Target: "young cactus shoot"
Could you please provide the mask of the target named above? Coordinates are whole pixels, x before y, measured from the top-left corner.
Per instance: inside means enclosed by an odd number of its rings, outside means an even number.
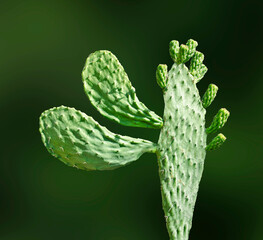
[[[127,126],[161,129],[158,144],[142,139],[123,136],[110,132],[107,128],[102,126],[91,117],[73,108],[63,106],[52,108],[42,113],[40,117],[40,131],[43,143],[51,154],[66,164],[84,170],[112,170],[135,161],[145,152],[156,153],[158,161],[161,188],[162,202],[167,229],[171,240],[188,240],[192,222],[193,213],[203,169],[206,152],[220,147],[225,142],[226,138],[221,132],[207,145],[207,135],[215,133],[224,126],[230,114],[225,108],[221,108],[215,116],[209,127],[205,128],[205,119],[206,109],[214,100],[218,90],[216,85],[211,83],[201,99],[196,85],[204,76],[207,71],[206,67],[203,63],[204,55],[196,50],[197,42],[190,39],[185,45],[173,40],[169,46],[170,55],[174,63],[169,71],[166,64],[159,64],[156,71],[156,79],[163,92],[165,105],[163,118],[147,108],[137,97],[134,89],[123,67],[111,52],[103,50],[90,54],[86,61],[82,74],[82,78],[85,92],[93,106],[104,116],[120,124]],[[184,64],[190,60],[189,68]]]

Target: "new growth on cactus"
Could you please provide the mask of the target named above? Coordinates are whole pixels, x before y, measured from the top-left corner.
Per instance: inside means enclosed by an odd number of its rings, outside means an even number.
[[[170,55],[174,63],[169,71],[166,64],[160,64],[156,71],[156,79],[163,92],[165,105],[163,119],[156,114],[139,101],[124,69],[115,56],[109,51],[97,51],[88,56],[82,74],[84,90],[93,106],[104,116],[120,124],[127,126],[161,129],[158,144],[150,141],[112,133],[107,128],[102,126],[91,117],[73,108],[63,106],[52,108],[42,113],[40,117],[40,131],[43,143],[51,154],[66,164],[84,170],[111,170],[128,164],[136,160],[145,152],[157,153],[163,208],[168,232],[171,240],[187,240],[191,229],[193,213],[199,185],[203,171],[206,152],[220,147],[227,138],[220,132],[207,146],[207,135],[214,133],[224,126],[229,116],[229,112],[224,108],[219,110],[209,127],[205,128],[205,119],[206,109],[213,101],[219,88],[211,83],[201,99],[196,85],[206,73],[207,69],[203,63],[204,55],[196,50],[197,42],[191,39],[184,45],[175,40],[171,41],[169,47]],[[189,68],[184,64],[190,60]]]

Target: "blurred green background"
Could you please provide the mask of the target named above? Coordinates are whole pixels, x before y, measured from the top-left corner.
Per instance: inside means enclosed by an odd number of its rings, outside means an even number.
[[[54,106],[66,105],[83,111],[116,133],[157,141],[159,130],[129,128],[118,125],[104,118],[92,107],[84,93],[81,78],[81,71],[87,56],[95,50],[104,49],[110,50],[117,56],[127,72],[140,100],[161,116],[163,109],[162,93],[155,80],[155,68],[160,63],[167,63],[169,67],[173,64],[168,53],[168,42],[174,38],[184,44],[191,37],[199,42],[198,50],[205,54],[205,64],[210,68],[205,78],[197,85],[202,95],[210,82],[219,85],[219,93],[214,103],[208,110],[208,122],[220,107],[226,107],[232,112],[228,123],[222,131],[229,138],[222,148],[207,155],[205,169],[196,206],[190,239],[218,239],[258,240],[263,239],[263,132],[262,123],[263,113],[262,102],[263,76],[262,59],[263,49],[262,8],[260,1],[248,0],[195,1],[191,0],[180,1],[130,0],[89,0],[83,1],[57,0],[35,1],[37,0],[12,1],[2,0],[0,4],[0,104],[1,123],[0,180],[0,240],[88,239],[95,240],[127,240],[168,239],[161,204],[160,190],[156,157],[147,153],[138,161],[124,168],[106,172],[86,172],[68,167],[48,154],[41,141],[38,129],[38,119],[42,111]]]

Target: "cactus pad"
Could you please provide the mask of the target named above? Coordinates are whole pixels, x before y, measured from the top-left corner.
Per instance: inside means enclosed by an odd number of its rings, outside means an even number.
[[[126,73],[123,67],[115,56],[111,52],[102,50],[92,53],[87,59],[82,73],[82,77],[85,91],[91,102],[102,115],[123,125],[129,126],[151,128],[161,128],[163,124],[162,119],[152,111],[149,110],[143,103],[139,101]]]
[[[159,152],[158,156],[159,168],[159,172],[162,189],[163,206],[165,213],[167,227],[170,233],[171,239],[187,239],[189,231],[191,227],[192,217],[200,180],[202,175],[204,164],[206,142],[205,121],[205,110],[202,106],[201,100],[193,78],[184,64],[177,64],[175,63],[169,72],[168,77],[167,90],[164,94],[165,109],[164,112],[164,126],[161,131],[159,141]]]
[[[85,170],[111,170],[125,165],[138,159],[145,152],[156,152],[156,144],[146,140],[133,138],[112,133],[106,128],[101,126],[92,118],[83,113],[72,108],[62,106],[57,108],[53,108],[43,112],[40,118],[40,131],[44,145],[52,155],[56,157],[66,164],[72,166]]]

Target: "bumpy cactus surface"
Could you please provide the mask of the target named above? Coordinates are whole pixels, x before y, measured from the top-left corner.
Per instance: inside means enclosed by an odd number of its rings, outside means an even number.
[[[191,229],[194,207],[203,170],[205,157],[207,151],[216,149],[222,145],[226,139],[224,135],[220,133],[207,145],[207,134],[214,133],[224,126],[229,116],[229,112],[223,108],[219,110],[209,127],[205,128],[205,119],[206,109],[213,101],[219,88],[211,83],[201,99],[196,85],[203,77],[208,69],[203,63],[204,55],[196,50],[197,42],[191,39],[184,45],[179,45],[178,41],[172,40],[169,46],[170,55],[174,63],[169,73],[165,64],[161,64],[157,67],[156,76],[157,82],[163,92],[165,105],[163,119],[156,114],[139,101],[124,69],[115,56],[110,51],[96,51],[87,58],[82,74],[85,92],[93,105],[104,116],[120,124],[127,126],[161,129],[158,143],[112,133],[107,128],[103,127],[91,117],[73,108],[63,106],[50,109],[42,113],[40,120],[40,132],[44,144],[50,153],[66,164],[84,170],[111,170],[128,164],[136,160],[145,152],[157,153],[163,207],[167,228],[171,240],[187,240]],[[189,68],[184,64],[190,60]]]

